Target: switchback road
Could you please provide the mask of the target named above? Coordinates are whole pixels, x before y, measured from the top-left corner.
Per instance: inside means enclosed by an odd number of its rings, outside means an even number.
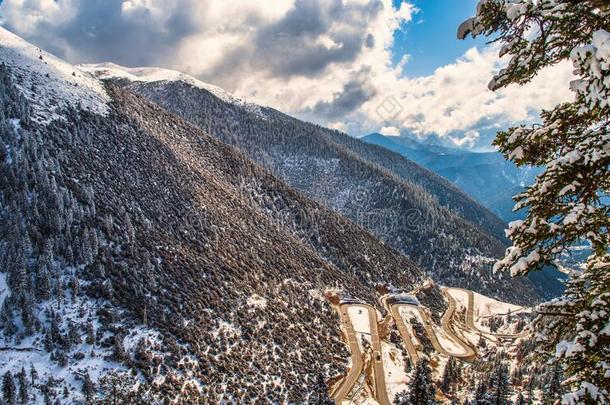
[[[400,308],[408,308],[417,311],[422,319],[424,328],[435,350],[442,354],[466,360],[473,360],[476,356],[476,352],[472,347],[464,342],[453,332],[449,326],[450,319],[453,315],[453,310],[449,313],[447,317],[443,316],[442,328],[444,333],[462,347],[463,352],[450,352],[443,347],[440,343],[432,325],[432,321],[426,311],[421,306],[410,304],[399,304],[391,305],[391,311],[399,330],[407,331],[402,341],[411,341],[410,337],[411,335],[403,317],[400,313]],[[417,361],[412,357],[413,362]],[[451,310],[450,306],[447,312]]]
[[[331,395],[337,404],[341,404],[343,400],[353,388],[358,378],[362,372],[363,366],[363,362],[362,355],[352,323],[347,311],[349,307],[348,303],[338,307],[345,337],[347,343],[351,354],[352,364],[347,375]]]
[[[331,395],[337,404],[341,404],[346,397],[352,390],[362,372],[364,362],[354,327],[347,310],[351,307],[359,308],[368,312],[368,321],[369,319],[372,353],[372,367],[375,386],[374,385],[375,399],[382,405],[392,405],[388,397],[384,372],[381,340],[379,334],[377,315],[375,308],[367,304],[343,304],[339,305],[339,311],[347,341],[350,348],[352,361],[352,365],[346,377]]]
[[[485,335],[490,336],[501,339],[516,339],[521,338],[527,335],[529,333],[525,330],[517,334],[499,334],[486,331],[479,329],[475,322],[475,316],[474,311],[475,307],[474,302],[475,297],[473,291],[463,289],[459,288],[443,288],[443,291],[448,298],[451,304],[452,299],[455,306],[455,300],[448,291],[453,290],[461,291],[467,294],[466,321],[466,326],[472,330],[478,333]]]

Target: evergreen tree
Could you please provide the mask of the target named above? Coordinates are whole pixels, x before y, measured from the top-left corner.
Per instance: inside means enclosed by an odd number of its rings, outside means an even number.
[[[409,405],[409,394],[407,391],[403,391],[396,394],[393,403],[395,405]]]
[[[19,387],[19,400],[21,404],[26,404],[28,401],[29,393],[29,385],[27,379],[27,374],[24,367],[23,366],[21,371],[18,375]]]
[[[533,404],[535,399],[534,391],[535,385],[535,381],[532,375],[530,377],[527,383],[527,400],[528,404]]]
[[[68,323],[68,335],[67,339],[71,345],[76,345],[80,343],[81,343],[81,339],[79,331],[77,326],[74,322],[70,320]]]
[[[14,322],[14,317],[12,305],[10,303],[10,297],[6,297],[0,309],[0,326],[3,331],[5,336],[12,336],[17,332],[17,328]]]
[[[328,392],[329,390],[323,375],[319,374],[316,381],[315,386],[315,390],[311,397],[310,403],[317,405],[331,405],[335,402],[329,397]]]
[[[515,401],[515,405],[527,405],[527,402],[524,397],[522,393],[519,393]]]
[[[509,378],[509,371],[507,365],[503,363],[498,363],[495,367],[489,381],[489,391],[491,400],[494,405],[508,405],[510,402],[509,398],[511,393]]]
[[[127,354],[124,345],[123,341],[123,337],[120,335],[115,335],[114,338],[114,359],[117,361],[121,362],[126,360],[127,358]]]
[[[443,373],[441,382],[440,386],[443,392],[447,393],[451,391],[451,387],[460,376],[459,367],[454,357],[450,357],[446,365]]]
[[[501,46],[501,54],[510,56],[507,66],[499,71],[489,85],[491,91],[513,84],[526,84],[542,69],[568,59],[572,62],[577,79],[569,86],[576,96],[574,101],[556,106],[552,111],[542,111],[540,125],[514,127],[497,135],[495,144],[506,157],[519,165],[543,166],[544,170],[525,192],[515,197],[517,209],[527,209],[526,220],[512,222],[507,233],[513,243],[502,260],[494,266],[495,271],[509,269],[512,275],[520,275],[552,263],[573,244],[585,241],[591,245],[591,253],[580,272],[569,282],[563,298],[541,305],[534,326],[544,340],[547,356],[556,355],[560,360],[572,391],[566,399],[573,402],[602,401],[610,395],[610,384],[607,377],[607,366],[610,362],[610,335],[601,331],[610,323],[610,296],[608,289],[610,282],[610,158],[610,10],[610,2],[602,0],[573,1],[569,0],[486,0],[479,3],[476,16],[464,22],[458,30],[458,37],[492,35]]]
[[[93,403],[95,394],[95,388],[93,383],[90,377],[89,373],[86,373],[84,379],[82,390],[83,396],[84,394],[86,404],[90,404]]]
[[[561,399],[562,390],[561,386],[562,376],[561,367],[557,364],[555,364],[551,371],[549,380],[548,381],[544,388],[544,404],[554,404],[557,400]]]
[[[492,405],[493,402],[489,393],[488,393],[486,385],[482,383],[479,383],[476,389],[473,400],[471,402],[472,405]]]
[[[436,397],[436,391],[432,380],[431,373],[427,358],[423,357],[418,363],[413,376],[409,389],[408,403],[414,405],[429,405],[436,404],[435,395]]]
[[[87,332],[86,343],[90,345],[94,345],[95,343],[95,330],[92,322],[90,320],[87,324]]]
[[[17,392],[13,377],[10,371],[7,371],[3,377],[2,386],[3,398],[5,405],[12,405],[16,404]]]
[[[72,302],[75,303],[76,301],[79,293],[80,287],[80,283],[78,277],[75,275],[72,279],[70,283],[72,291],[72,296],[71,294]]]
[[[30,374],[31,380],[31,384],[34,386],[38,377],[38,373],[33,363],[31,363]]]
[[[51,279],[48,268],[45,264],[37,270],[35,277],[35,291],[36,297],[41,299],[48,300],[51,296],[52,288]]]
[[[136,379],[128,373],[124,372],[111,371],[99,379],[99,389],[101,397],[99,403],[103,404],[114,405],[129,403],[140,403],[135,401],[136,393]]]

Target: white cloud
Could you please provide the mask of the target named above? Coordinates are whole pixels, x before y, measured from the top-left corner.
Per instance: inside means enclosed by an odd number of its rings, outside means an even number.
[[[427,77],[410,78],[403,76],[403,69],[408,67],[408,55],[396,67],[390,63],[394,31],[403,24],[411,23],[416,8],[404,1],[399,9],[392,8],[392,0],[267,0],[263,2],[211,0],[5,0],[0,6],[4,25],[19,34],[73,62],[100,62],[108,60],[129,66],[152,64],[183,71],[253,101],[358,135],[381,130],[395,135],[399,127],[421,136],[434,133],[458,145],[472,146],[481,141],[478,132],[487,128],[506,126],[513,122],[535,119],[538,108],[551,108],[555,103],[572,98],[568,85],[571,69],[566,63],[544,71],[527,86],[512,86],[494,93],[487,90],[487,84],[500,65],[496,50],[490,47],[480,50],[473,48],[454,63],[441,67]],[[400,114],[390,117],[379,113],[379,106],[389,99],[397,103]]]
[[[478,139],[480,135],[478,131],[474,130],[467,130],[462,137],[449,136],[449,138],[455,145],[460,146],[464,146],[473,147]]]
[[[382,135],[391,136],[399,136],[400,134],[400,129],[396,127],[390,126],[391,127],[387,127],[383,126],[379,131]]]

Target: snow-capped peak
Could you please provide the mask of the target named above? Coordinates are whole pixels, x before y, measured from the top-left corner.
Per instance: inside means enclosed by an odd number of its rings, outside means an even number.
[[[102,83],[88,73],[44,51],[5,29],[0,26],[0,63],[7,65],[16,78],[15,82],[22,92],[24,96],[28,98],[33,108],[33,115],[32,119],[41,123],[47,123],[55,119],[61,119],[61,109],[68,105],[90,110],[96,113],[104,115],[109,111],[108,103],[109,98]]]
[[[100,79],[113,79],[120,78],[127,79],[134,82],[152,82],[169,81],[167,82],[180,81],[209,92],[220,99],[226,102],[238,105],[261,116],[265,116],[261,112],[261,106],[249,102],[230,93],[219,87],[202,81],[187,74],[174,70],[155,67],[139,67],[131,68],[118,65],[110,62],[95,64],[87,64],[79,65],[79,68],[90,73]]]

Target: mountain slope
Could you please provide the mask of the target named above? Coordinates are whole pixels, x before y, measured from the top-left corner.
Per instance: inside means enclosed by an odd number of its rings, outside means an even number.
[[[376,236],[420,264],[428,273],[444,284],[463,286],[508,300],[530,301],[536,297],[528,280],[502,280],[490,274],[491,258],[501,256],[504,250],[503,242],[491,235],[500,233],[504,226],[500,220],[445,180],[396,154],[339,133],[294,119],[272,109],[260,107],[254,110],[239,103],[225,101],[210,93],[205,87],[191,81],[175,80],[171,73],[166,80],[159,80],[158,68],[152,82],[146,77],[129,77],[124,73],[109,70],[107,66],[97,67],[88,66],[89,70],[104,78],[112,78],[129,90],[145,96],[229,144],[236,146],[292,185],[318,201],[327,205],[369,230]]]
[[[150,395],[185,403],[201,401],[306,403],[319,376],[328,377],[342,371],[347,352],[338,337],[338,318],[321,294],[328,288],[335,287],[374,303],[373,286],[381,282],[411,288],[423,281],[423,274],[412,262],[356,225],[297,192],[240,153],[197,128],[140,97],[110,84],[104,86],[85,72],[60,61],[0,28],[0,54],[5,65],[0,66],[0,317],[3,357],[0,372],[18,374],[22,365],[36,367],[40,382],[29,394],[37,399],[70,403],[83,400],[90,375],[101,392],[107,386],[96,380],[110,368],[132,371],[148,391],[129,403],[150,403]],[[125,374],[111,381],[116,385],[135,377]]]
[[[531,184],[539,172],[539,168],[518,168],[513,163],[506,161],[501,154],[492,152],[488,153],[476,153],[435,145],[422,144],[408,137],[389,137],[378,134],[371,134],[361,138],[366,142],[393,151],[422,165],[447,179],[504,219],[510,221],[522,218],[523,212],[513,212],[514,203],[512,197],[523,190],[524,185]],[[547,266],[542,270],[528,274],[537,292],[547,300],[559,296],[565,289],[566,275],[551,266]]]
[[[365,142],[377,145],[398,153],[420,164],[445,178],[506,221],[510,222],[521,217],[522,213],[511,212],[514,205],[511,197],[521,191],[525,185],[532,183],[539,170],[535,168],[517,168],[513,163],[506,161],[502,155],[495,152],[477,153],[434,145],[426,145],[406,137],[389,137],[375,133],[362,138]]]

